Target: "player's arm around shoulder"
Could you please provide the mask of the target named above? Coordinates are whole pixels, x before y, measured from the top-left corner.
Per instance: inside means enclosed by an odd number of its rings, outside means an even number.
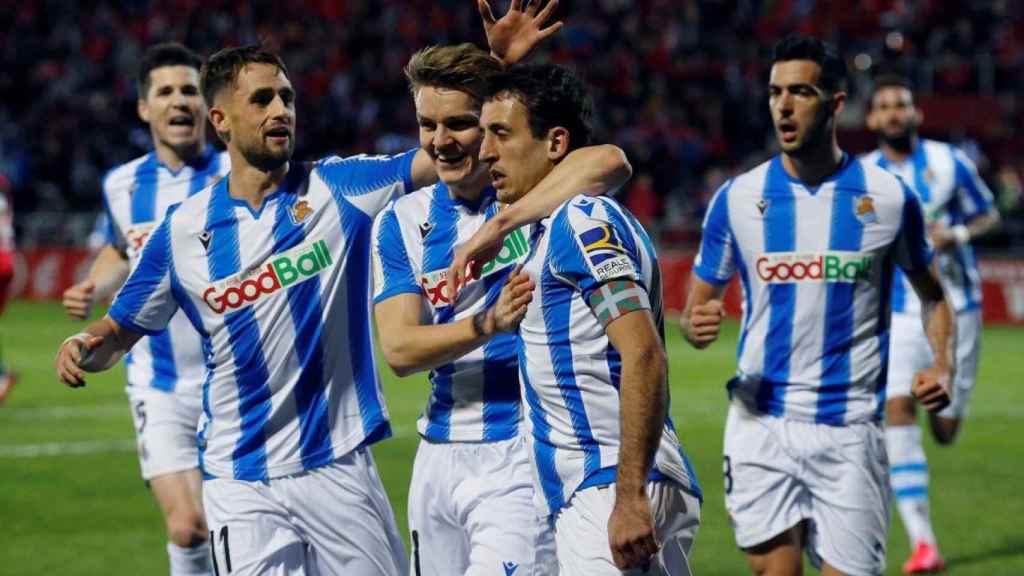
[[[98,372],[106,370],[118,362],[143,335],[123,327],[107,315],[89,325],[84,331],[69,337],[60,344],[55,361],[57,376],[62,383],[73,388],[85,386],[84,372]]]

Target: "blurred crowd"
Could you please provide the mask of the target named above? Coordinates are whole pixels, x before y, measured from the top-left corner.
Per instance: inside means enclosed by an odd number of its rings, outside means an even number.
[[[929,135],[961,143],[978,160],[1011,225],[1022,212],[1019,174],[1024,166],[1024,133],[1018,93],[1024,69],[1024,0],[961,2],[864,0],[855,4],[806,0],[561,0],[557,14],[566,28],[544,47],[540,57],[576,67],[594,87],[599,138],[626,148],[636,174],[625,194],[626,202],[667,242],[693,242],[708,195],[729,175],[765,158],[773,149],[765,87],[771,45],[788,31],[813,33],[838,44],[857,75],[855,101],[843,126],[855,153],[873,145],[862,125],[863,103],[872,73],[883,67],[904,71],[913,78],[921,95],[981,95],[998,106],[999,121],[992,127],[947,118],[931,125]],[[100,207],[100,181],[106,170],[147,151],[149,133],[136,117],[135,65],[142,50],[151,43],[177,39],[206,56],[224,46],[263,41],[281,50],[299,94],[298,157],[311,159],[327,153],[392,152],[416,145],[414,113],[400,69],[415,50],[429,44],[467,41],[485,43],[474,0],[296,0],[238,2],[234,0],[29,1],[0,0],[0,93],[0,172],[11,181],[20,231],[29,231],[33,211],[95,213]],[[59,231],[45,238],[50,242],[82,242],[78,233],[62,238]],[[491,0],[496,12],[506,10],[507,0]]]

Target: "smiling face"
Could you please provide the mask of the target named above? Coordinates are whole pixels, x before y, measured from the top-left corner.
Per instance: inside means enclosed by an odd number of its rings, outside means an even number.
[[[138,112],[141,119],[149,124],[152,137],[158,146],[165,146],[182,155],[205,144],[206,108],[199,89],[199,74],[197,69],[184,65],[156,67],[149,72],[148,91],[138,102]]]
[[[529,112],[518,97],[507,95],[484,102],[481,118],[485,133],[479,157],[488,166],[498,200],[511,204],[521,198],[551,171],[557,161],[567,153],[567,138],[562,132],[539,138],[535,137],[529,124]]]
[[[417,89],[415,96],[415,104],[419,129],[420,146],[429,156],[440,179],[456,193],[476,194],[490,182],[487,167],[479,160],[479,152],[483,134],[480,124],[480,106],[474,98],[463,91],[432,86],[424,86]]]
[[[227,85],[216,95],[215,104],[210,112],[211,121],[218,133],[223,136],[229,148],[234,148],[251,165],[263,171],[271,171],[289,161],[294,150],[295,120],[295,93],[285,73],[273,64],[253,63],[244,66],[239,72],[234,85]]]
[[[798,157],[818,152],[831,144],[834,127],[834,118],[840,109],[846,95],[841,92],[828,93],[820,84],[821,68],[816,62],[809,60],[788,60],[777,62],[771,69],[769,85],[769,104],[777,139],[784,153]]]

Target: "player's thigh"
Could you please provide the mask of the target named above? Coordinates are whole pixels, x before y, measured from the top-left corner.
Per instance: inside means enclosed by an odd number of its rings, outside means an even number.
[[[403,543],[397,529],[392,510],[369,451],[360,448],[327,465],[296,476],[273,480],[279,497],[287,503],[295,524],[306,542],[315,552],[316,564],[321,574],[344,574],[354,576],[398,576],[408,573],[408,564]]]
[[[461,479],[454,494],[460,521],[469,540],[469,567],[464,573],[468,576],[479,576],[513,572],[517,575],[534,576],[557,573],[557,562],[554,555],[554,534],[545,512],[536,505],[529,455],[523,437],[469,447],[459,453],[461,458],[474,460],[454,463],[462,469],[475,472]]]
[[[911,396],[911,387],[915,373],[929,366],[932,361],[932,353],[919,315],[901,314],[893,314],[891,323],[886,395],[890,398]]]
[[[456,461],[454,445],[435,443],[421,440],[414,462],[408,501],[408,521],[411,550],[410,566],[413,576],[434,576],[461,575],[469,568],[469,541],[464,527],[457,522],[452,495],[456,488],[454,478],[463,473]]]
[[[202,478],[199,470],[196,468],[188,470],[159,475],[149,481],[151,490],[169,524],[171,520],[176,518],[183,522],[191,522],[199,525],[204,524],[201,492]]]
[[[614,565],[609,543],[608,524],[615,502],[615,485],[589,488],[575,493],[570,502],[558,515],[555,522],[555,534],[559,573],[563,576],[619,576],[623,574],[651,576],[687,576],[691,573],[688,558],[700,521],[700,501],[675,482],[650,482],[646,488],[651,504],[656,534],[661,547],[646,569],[636,569],[623,572]]]
[[[129,386],[128,397],[135,429],[140,467],[144,479],[148,481],[159,476],[198,468],[198,450],[196,431],[201,410],[200,402],[175,394],[140,386]]]
[[[306,546],[296,528],[291,524],[289,512],[272,493],[269,484],[223,479],[215,479],[204,482],[203,498],[215,575],[248,576],[294,576],[312,574],[308,569]]]
[[[978,364],[981,348],[981,339],[982,321],[980,312],[968,312],[957,315],[956,372],[953,384],[953,395],[951,404],[939,413],[940,417],[960,420],[966,415],[968,403],[973,393],[978,370]]]
[[[737,545],[742,549],[762,544],[783,533],[800,523],[808,514],[807,506],[809,495],[800,477],[800,467],[785,447],[780,427],[783,423],[782,419],[753,414],[737,403],[732,403],[729,409],[724,436],[723,476],[726,508],[732,520]]]
[[[878,574],[884,572],[889,510],[888,464],[881,427],[875,423],[862,423],[845,426],[822,428],[832,437],[832,448],[820,451],[806,460],[805,479],[812,493],[812,518],[808,527],[807,546],[816,567],[823,560],[833,567],[851,576]]]

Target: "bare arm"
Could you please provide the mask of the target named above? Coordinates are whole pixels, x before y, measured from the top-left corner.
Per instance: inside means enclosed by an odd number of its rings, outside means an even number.
[[[376,304],[374,309],[380,342],[385,359],[397,375],[404,376],[448,363],[481,346],[497,333],[515,331],[532,297],[533,282],[524,274],[513,273],[509,278],[496,304],[492,308],[456,322],[439,324],[421,324],[422,295],[411,293],[399,294]]]
[[[57,374],[61,382],[70,387],[79,387],[85,385],[84,373],[104,371],[116,364],[139,339],[142,335],[123,328],[108,316],[104,317],[90,324],[84,331],[65,340],[58,351],[55,363]]]
[[[129,272],[129,266],[126,256],[112,245],[107,244],[98,253],[91,267],[86,279],[70,287],[64,292],[62,303],[67,313],[74,319],[83,320],[88,317],[95,302],[108,300],[126,280]]]
[[[667,384],[667,359],[649,310],[644,309],[627,313],[612,321],[606,327],[608,338],[621,357],[620,404],[620,423],[621,433],[616,481],[615,506],[609,522],[609,542],[616,565],[621,569],[635,568],[643,565],[657,550],[649,499],[646,492],[647,479],[657,450],[665,423],[668,399]]]
[[[929,236],[936,250],[946,250],[958,244],[967,244],[994,231],[999,226],[1001,218],[997,210],[992,210],[974,217],[967,224],[950,227],[940,226],[933,226],[929,231]]]
[[[559,206],[571,198],[581,193],[594,196],[609,194],[627,182],[632,174],[632,169],[623,151],[615,145],[598,145],[575,150],[569,154],[528,193],[518,201],[502,210],[489,220],[465,243],[457,247],[448,274],[449,281],[448,288],[452,293],[465,283],[468,274],[478,275],[480,268],[500,252],[504,238],[509,232],[526,224],[538,221],[549,215]]]
[[[415,190],[437,183],[438,179],[434,166],[428,154],[421,148],[415,154],[411,170],[412,174],[412,188]]]
[[[926,336],[933,353],[933,361],[932,366],[917,373],[912,388],[913,395],[931,412],[936,412],[950,403],[949,386],[955,371],[955,318],[947,301],[933,265],[928,271],[907,275],[921,302],[922,318]]]
[[[680,319],[680,325],[686,340],[694,347],[698,349],[703,349],[717,339],[725,312],[721,298],[725,290],[725,285],[717,286],[701,279],[695,274],[691,272],[690,281],[690,288],[685,307]]]

